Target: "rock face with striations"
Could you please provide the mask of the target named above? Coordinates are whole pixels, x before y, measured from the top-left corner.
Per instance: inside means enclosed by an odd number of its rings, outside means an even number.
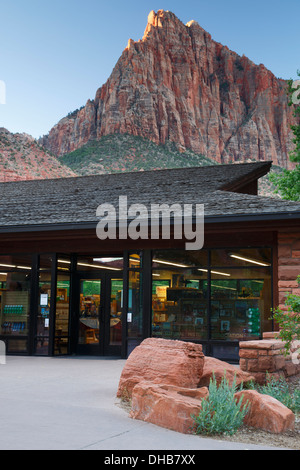
[[[185,25],[171,11],[150,12],[146,29],[143,38],[136,42],[130,39],[107,82],[97,91],[94,101],[89,100],[82,109],[61,120],[42,140],[43,145],[58,156],[79,148],[91,139],[98,139],[105,134],[126,133],[147,138],[158,144],[173,140],[181,150],[188,148],[219,162],[245,161],[249,159],[260,160],[273,160],[274,164],[286,167],[290,165],[288,154],[293,147],[290,126],[294,121],[293,109],[288,106],[285,81],[277,78],[261,64],[257,66],[245,56],[240,56],[214,40],[197,22],[191,21]]]

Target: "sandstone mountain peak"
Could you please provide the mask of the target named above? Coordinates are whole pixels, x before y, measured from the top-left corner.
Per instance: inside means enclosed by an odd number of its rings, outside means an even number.
[[[245,56],[241,56],[216,41],[194,20],[184,24],[171,11],[160,10],[149,12],[144,38],[135,42],[131,38],[106,83],[98,89],[94,101],[88,101],[83,108],[60,121],[41,142],[56,155],[61,155],[81,147],[90,140],[99,140],[102,136],[112,134],[130,134],[148,139],[158,144],[174,141],[180,150],[189,149],[218,162],[273,160],[274,164],[284,167],[290,164],[288,156],[293,144],[290,126],[294,121],[293,110],[289,107],[286,92],[286,82],[277,78],[263,66],[255,64]]]
[[[196,26],[200,26],[198,22],[194,20],[191,20],[187,23],[186,24],[187,27]]]

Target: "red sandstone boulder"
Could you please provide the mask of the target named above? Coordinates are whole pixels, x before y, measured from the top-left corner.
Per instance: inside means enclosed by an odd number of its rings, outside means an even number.
[[[117,395],[119,397],[130,397],[133,387],[138,383],[145,380],[150,382],[189,388],[197,388],[203,371],[204,357],[201,345],[192,343],[174,340],[169,340],[157,338],[148,338],[135,348],[128,358],[121,374]]]
[[[198,415],[201,407],[201,400],[208,396],[208,389],[205,387],[198,389],[181,388],[176,386],[152,384],[148,382],[141,382],[132,389],[132,407],[130,415],[131,418],[138,419],[182,433],[193,433],[194,421],[191,415]]]
[[[231,386],[235,377],[236,385],[240,385],[242,383],[247,383],[255,378],[248,373],[243,371],[237,366],[232,365],[225,362],[212,357],[205,357],[204,363],[204,367],[201,379],[200,378],[199,386],[209,386],[210,381],[214,374],[216,381],[219,385],[226,372],[226,378]]]
[[[295,418],[293,412],[276,399],[270,396],[258,393],[257,391],[251,390],[243,390],[235,394],[235,397],[238,401],[243,394],[243,404],[248,401],[250,408],[244,419],[244,423],[247,425],[274,433],[281,433],[288,430],[294,430]]]

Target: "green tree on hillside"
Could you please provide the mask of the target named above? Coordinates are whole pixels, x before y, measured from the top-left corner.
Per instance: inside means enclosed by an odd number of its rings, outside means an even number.
[[[282,173],[278,174],[272,173],[270,176],[270,181],[275,185],[276,189],[275,191],[281,195],[283,199],[287,200],[300,201],[300,123],[295,125],[291,126],[294,136],[293,143],[295,144],[295,148],[290,155],[290,160],[298,165],[292,170],[284,169]],[[295,106],[294,117],[300,117],[300,80],[292,81],[294,80],[288,80],[288,86],[289,106]],[[298,69],[297,74],[300,78],[300,72]]]

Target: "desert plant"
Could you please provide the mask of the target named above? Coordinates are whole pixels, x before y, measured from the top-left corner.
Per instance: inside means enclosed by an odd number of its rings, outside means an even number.
[[[248,410],[248,403],[242,405],[243,396],[237,401],[234,396],[237,390],[235,378],[231,386],[225,375],[218,387],[215,376],[210,380],[209,389],[209,396],[202,401],[201,408],[198,416],[193,416],[195,423],[195,433],[198,434],[210,435],[223,434],[232,435],[239,429]]]
[[[282,340],[285,344],[285,350],[286,354],[289,354],[292,342],[295,340],[300,340],[300,295],[294,294],[288,294],[285,301],[285,305],[287,308],[287,310],[283,310],[279,307],[273,310],[273,316],[275,320],[279,325],[280,329],[278,335]],[[300,286],[300,274],[297,278],[298,285]]]
[[[266,383],[263,385],[253,384],[253,389],[257,390],[259,393],[271,396],[279,401],[288,408],[295,413],[300,413],[300,390],[298,389],[291,391],[288,383],[284,377],[274,377],[267,373],[266,378]]]

